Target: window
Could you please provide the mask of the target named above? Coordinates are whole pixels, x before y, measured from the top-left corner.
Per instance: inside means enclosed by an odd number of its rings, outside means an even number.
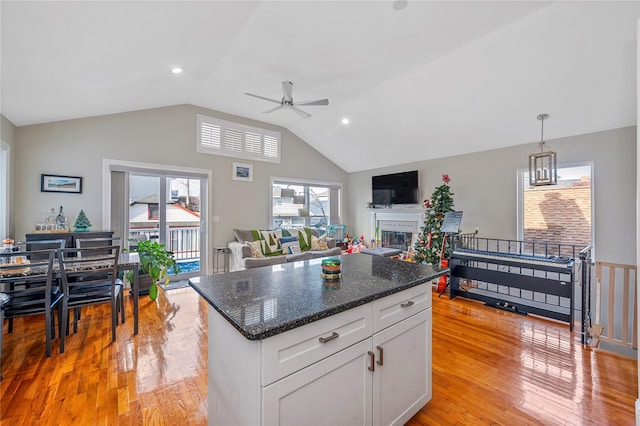
[[[219,155],[261,161],[280,163],[280,133],[201,115],[197,115],[198,132],[197,137],[197,152],[215,155]]]
[[[8,237],[9,227],[8,220],[9,214],[8,210],[9,206],[9,187],[10,183],[9,164],[9,145],[1,140],[0,142],[0,238],[4,238]]]
[[[328,224],[340,223],[340,194],[341,186],[337,184],[332,184],[284,179],[272,179],[271,223],[273,228],[294,229],[305,227],[310,227],[318,229],[320,234],[324,234]]]
[[[578,164],[558,167],[558,184],[554,185],[533,187],[529,186],[529,180],[528,171],[521,171],[520,176],[519,218],[518,225],[519,238],[524,240],[567,244],[585,247],[592,244],[593,239],[592,218],[593,207],[592,180],[592,164],[588,163]]]

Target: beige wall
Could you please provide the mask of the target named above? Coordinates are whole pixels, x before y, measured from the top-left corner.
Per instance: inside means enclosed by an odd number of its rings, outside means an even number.
[[[441,185],[441,174],[446,173],[452,178],[450,185],[454,195],[455,209],[464,211],[461,226],[462,232],[473,232],[477,226],[480,236],[495,238],[517,239],[517,169],[526,169],[528,154],[536,149],[534,143],[506,148],[419,162],[349,174],[348,184],[350,196],[348,200],[348,233],[363,234],[369,239],[370,214],[366,209],[366,204],[371,201],[371,175],[418,169],[423,198],[429,198],[435,187]],[[636,126],[547,141],[547,145],[556,151],[560,164],[594,161],[593,181],[594,203],[595,254],[598,260],[630,264],[636,264]]]
[[[80,209],[84,210],[95,228],[102,222],[102,160],[107,159],[167,165],[211,170],[213,178],[209,193],[214,208],[210,215],[220,217],[220,222],[211,224],[213,244],[225,246],[233,237],[232,228],[268,227],[268,208],[270,200],[269,177],[275,176],[321,180],[346,184],[347,177],[344,171],[289,131],[272,125],[188,105],[175,106],[81,119],[20,127],[16,129],[17,150],[16,209],[22,213],[15,218],[16,237],[21,238],[32,230],[37,220],[52,207],[57,208],[62,204],[72,224]],[[202,114],[282,132],[282,164],[242,160],[196,153],[196,114]],[[40,193],[40,173],[83,176],[83,194]],[[232,181],[232,165],[233,161],[253,164],[254,182]]]
[[[0,136],[1,140],[8,144],[10,148],[10,162],[9,166],[10,178],[10,184],[8,197],[9,215],[9,219],[8,236],[12,236],[15,235],[15,203],[12,201],[15,200],[16,178],[15,132],[16,128],[5,116],[0,114]],[[6,236],[0,236],[3,240]]]

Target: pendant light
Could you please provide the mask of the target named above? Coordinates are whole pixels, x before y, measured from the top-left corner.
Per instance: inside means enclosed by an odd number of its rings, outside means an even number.
[[[536,186],[553,185],[557,184],[557,168],[556,153],[553,151],[545,151],[544,132],[544,120],[549,118],[549,114],[541,114],[536,117],[541,121],[541,140],[539,143],[540,152],[531,154],[529,156],[529,184],[532,186]]]

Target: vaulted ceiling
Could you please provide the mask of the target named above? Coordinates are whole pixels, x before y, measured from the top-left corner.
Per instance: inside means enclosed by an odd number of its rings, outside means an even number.
[[[636,125],[636,27],[640,12],[638,1],[500,1],[442,2],[409,0],[404,8],[394,1],[281,1],[1,2],[1,113],[18,126],[179,104],[191,104],[279,125],[289,129],[348,172],[527,143],[524,153],[532,152],[540,138],[539,113],[549,113],[544,140]],[[329,98],[329,106],[301,107],[313,116],[306,119],[288,109],[265,114],[274,104],[244,95],[248,92],[272,98],[281,98],[283,80],[294,81],[293,100]],[[179,76],[169,72],[176,65],[185,69]]]

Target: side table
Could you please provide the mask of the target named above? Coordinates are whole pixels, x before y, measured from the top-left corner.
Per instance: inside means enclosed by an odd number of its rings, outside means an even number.
[[[229,259],[230,249],[227,247],[214,247],[214,257],[213,274],[221,274],[225,273],[229,271]]]
[[[9,302],[9,296],[3,293],[0,293],[0,326],[4,327],[3,326],[4,322],[4,309],[5,305]],[[0,331],[0,381],[2,381],[2,369],[1,365],[2,353],[2,342],[3,332],[1,328]]]

